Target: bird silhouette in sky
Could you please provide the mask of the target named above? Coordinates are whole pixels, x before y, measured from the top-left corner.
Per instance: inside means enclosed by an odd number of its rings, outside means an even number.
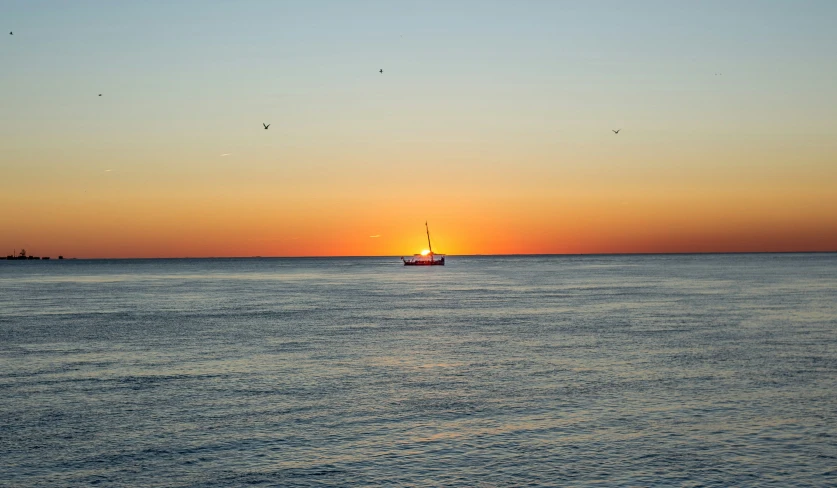
[[[611,130],[616,134],[617,134],[622,130],[620,129],[616,130]]]
[[[267,130],[269,128],[270,124],[264,124],[263,122],[264,129]]]
[[[13,35],[13,32],[10,32],[10,35]]]
[[[379,73],[381,73],[382,75],[383,71],[382,68],[381,70],[380,68]]]
[[[100,97],[103,95],[101,93],[97,95]]]

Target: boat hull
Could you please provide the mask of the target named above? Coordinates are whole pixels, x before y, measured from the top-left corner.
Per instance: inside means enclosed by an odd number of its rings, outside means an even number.
[[[444,261],[419,261],[415,262],[411,261],[406,261],[405,259],[404,264],[406,266],[443,266],[445,265]]]
[[[406,258],[401,258],[405,266],[443,266],[445,263],[445,256],[436,255],[429,258],[425,256],[419,255],[413,256],[415,257],[404,259]]]

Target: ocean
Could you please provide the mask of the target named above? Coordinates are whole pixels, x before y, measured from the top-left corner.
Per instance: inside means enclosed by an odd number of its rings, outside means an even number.
[[[734,254],[726,255],[516,256],[450,256],[445,267],[403,267],[398,258],[200,259],[0,261],[0,486],[450,486],[837,486],[837,254]]]

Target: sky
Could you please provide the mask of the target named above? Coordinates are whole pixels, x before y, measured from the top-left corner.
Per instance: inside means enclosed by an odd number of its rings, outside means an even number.
[[[835,61],[837,2],[830,1],[409,1],[145,1],[141,2],[0,0],[0,157],[0,255],[24,248],[32,255],[88,258],[142,257],[410,255],[426,248],[424,223],[429,221],[434,251],[452,254],[515,254],[814,251],[837,251],[837,65]]]

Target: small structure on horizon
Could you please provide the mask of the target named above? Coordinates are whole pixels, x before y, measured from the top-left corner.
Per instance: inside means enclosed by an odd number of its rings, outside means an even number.
[[[27,255],[26,249],[21,249],[20,253],[15,254],[15,249],[11,255],[7,255],[6,258],[8,260],[39,260],[43,258]],[[49,259],[48,257],[43,259]]]

